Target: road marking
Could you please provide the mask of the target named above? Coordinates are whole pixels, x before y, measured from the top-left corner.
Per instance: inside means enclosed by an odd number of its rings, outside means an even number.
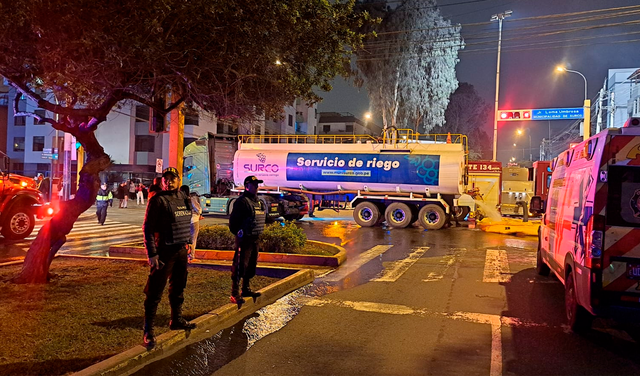
[[[452,248],[449,252],[453,251],[453,254],[448,254],[442,257],[439,263],[440,270],[437,272],[430,272],[426,279],[421,280],[424,282],[432,282],[442,280],[444,276],[447,272],[449,268],[457,262],[463,255],[466,251],[466,248]]]
[[[351,263],[347,263],[337,270],[326,277],[325,281],[331,282],[335,282],[339,281],[343,279],[366,263],[390,249],[394,245],[377,245],[372,248],[362,253]]]
[[[381,276],[373,279],[370,281],[381,282],[395,282],[430,248],[428,247],[419,247],[407,257],[404,259],[393,262],[389,268],[385,268]]]
[[[488,324],[491,325],[491,351],[490,376],[498,376],[502,375],[502,363],[503,359],[502,350],[502,327],[550,327],[546,324],[541,324],[509,317],[490,314],[465,312],[460,311],[449,313],[432,311],[425,309],[420,309],[401,305],[359,301],[344,301],[321,298],[311,298],[307,299],[301,299],[301,303],[308,306],[321,307],[327,305],[331,305],[345,308],[349,308],[357,311],[398,315],[413,315],[423,317],[440,317],[474,323]]]
[[[495,250],[487,249],[483,277],[483,282],[490,282],[494,283],[499,282],[508,282],[511,277],[506,250]]]

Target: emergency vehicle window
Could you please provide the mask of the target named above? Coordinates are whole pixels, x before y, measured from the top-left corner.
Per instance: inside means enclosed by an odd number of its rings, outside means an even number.
[[[608,225],[615,226],[640,227],[640,167],[628,166],[610,166],[608,176],[608,193],[606,215],[606,221]]]
[[[551,185],[552,176],[550,175],[548,175],[547,178],[546,182],[546,186],[548,189]]]

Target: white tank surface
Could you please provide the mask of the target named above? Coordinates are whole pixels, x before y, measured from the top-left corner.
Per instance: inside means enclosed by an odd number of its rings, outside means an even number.
[[[463,181],[465,161],[465,151],[462,143],[398,143],[394,145],[371,142],[345,144],[341,143],[325,144],[244,142],[239,144],[234,160],[234,180],[237,185],[241,185],[247,175],[254,175],[264,181],[264,185],[269,187],[302,188],[319,191],[352,190],[391,192],[436,193],[460,195],[463,191]]]

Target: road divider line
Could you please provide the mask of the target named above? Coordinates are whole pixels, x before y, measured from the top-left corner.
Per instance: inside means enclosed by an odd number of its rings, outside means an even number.
[[[483,282],[491,283],[508,282],[511,277],[506,250],[494,250],[488,249],[486,252],[485,263],[483,275]]]
[[[393,245],[377,245],[364,252],[357,256],[358,257],[352,261],[354,262],[346,262],[343,266],[327,276],[324,280],[330,282],[335,282],[339,281],[343,279],[366,263],[385,252],[389,249],[393,247]]]
[[[370,281],[379,282],[395,282],[431,247],[419,247],[416,249],[405,258],[392,263],[389,268],[385,268],[381,276],[373,279]]]

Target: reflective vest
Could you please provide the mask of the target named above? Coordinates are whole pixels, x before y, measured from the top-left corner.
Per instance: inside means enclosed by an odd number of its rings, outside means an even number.
[[[109,191],[108,193],[105,191],[101,189],[98,193],[96,197],[96,200],[99,201],[107,201],[112,199],[113,197],[113,196],[112,192]]]

